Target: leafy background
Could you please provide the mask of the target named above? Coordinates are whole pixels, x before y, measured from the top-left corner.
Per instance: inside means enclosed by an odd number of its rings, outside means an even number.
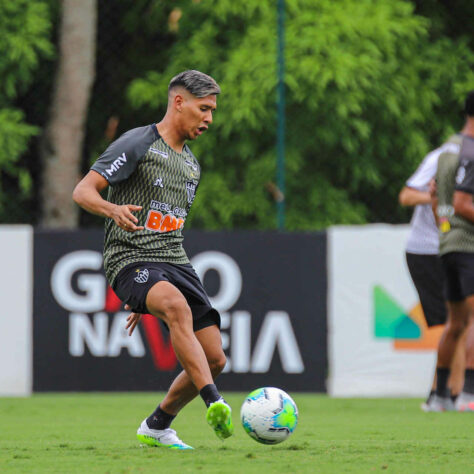
[[[287,230],[316,230],[335,224],[358,224],[368,222],[407,222],[410,213],[398,205],[397,194],[424,155],[463,125],[462,104],[465,94],[474,88],[474,42],[467,18],[474,19],[474,3],[458,1],[356,0],[286,0],[286,223]],[[166,88],[171,77],[185,69],[198,69],[212,75],[223,87],[211,131],[190,145],[203,166],[203,179],[187,225],[207,229],[276,229],[275,199],[268,190],[276,175],[276,72],[277,22],[276,2],[268,0],[253,2],[181,0],[119,0],[115,2],[100,2],[95,86],[89,112],[83,158],[83,172],[112,139],[130,128],[160,120],[166,109]],[[59,4],[51,0],[0,0],[0,46],[7,54],[0,55],[0,222],[38,222],[41,163],[37,159],[38,136],[46,122],[48,103],[54,83]],[[100,220],[83,213],[80,225],[102,225]]]

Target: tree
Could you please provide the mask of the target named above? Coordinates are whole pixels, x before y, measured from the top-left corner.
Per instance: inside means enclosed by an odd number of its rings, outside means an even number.
[[[398,191],[426,152],[441,141],[460,124],[460,101],[465,92],[474,87],[474,55],[464,40],[453,41],[445,37],[430,41],[430,21],[414,14],[412,3],[402,0],[385,1],[367,0],[287,0],[286,44],[287,128],[287,225],[289,229],[321,229],[329,225],[382,221],[397,222],[403,216],[396,199]],[[184,0],[175,4],[182,10],[177,37],[166,71],[151,71],[131,83],[129,98],[136,107],[164,107],[168,79],[183,69],[195,68],[215,76],[223,90],[212,131],[191,146],[203,163],[204,174],[190,222],[204,228],[276,228],[274,204],[266,189],[275,176],[276,70],[276,10],[274,1],[236,2],[229,0],[190,3]]]
[[[141,71],[151,68],[160,70],[167,63],[170,47],[176,35],[168,29],[168,18],[173,6],[166,0],[119,0],[115,2],[98,2],[97,7],[98,24],[96,52],[97,58],[94,70],[96,79],[92,88],[85,127],[85,137],[80,156],[80,174],[85,173],[96,158],[117,135],[138,124],[150,123],[157,118],[156,112],[133,109],[124,98],[127,85]],[[43,165],[38,157],[45,153],[46,140],[39,138],[40,132],[44,132],[50,117],[46,112],[50,110],[57,82],[52,80],[57,74],[59,59],[51,53],[59,43],[62,3],[55,0],[42,0],[47,14],[49,28],[47,38],[51,37],[49,54],[41,54],[48,60],[38,61],[30,81],[21,90],[15,102],[16,108],[25,118],[24,122],[35,125],[33,139],[25,140],[24,151],[15,163],[16,169],[14,176],[3,171],[2,179],[5,198],[0,198],[0,202],[5,205],[0,214],[3,222],[27,222],[33,225],[44,222],[40,215],[44,209],[40,200],[42,195],[40,183],[44,177]],[[103,219],[82,211],[80,215],[80,225],[103,225]],[[65,187],[63,204],[67,207],[71,201],[70,190]],[[22,14],[18,12],[18,24],[22,24]],[[18,8],[19,12],[25,11],[20,1]],[[10,118],[9,125],[18,131]],[[39,28],[41,24],[39,19],[34,25]],[[12,18],[17,14],[10,8]],[[11,139],[11,134],[5,134],[5,138]],[[72,175],[78,174],[73,166]],[[28,185],[25,192],[23,182]],[[67,181],[75,183],[74,178]],[[75,2],[79,8],[81,2]],[[8,15],[2,15],[0,21]],[[56,184],[50,180],[49,185]]]
[[[468,18],[472,17],[472,2],[440,0],[339,0],[286,0],[287,126],[287,224],[289,229],[318,229],[337,223],[405,222],[409,213],[397,205],[397,192],[425,153],[461,125],[460,102],[465,92],[472,88],[473,42]],[[166,108],[166,86],[171,76],[192,66],[214,75],[224,89],[211,132],[190,145],[201,160],[205,172],[189,223],[200,228],[276,228],[276,217],[271,184],[275,180],[276,80],[276,2],[268,0],[255,2],[176,0],[119,0],[115,2],[98,2],[98,20],[96,77],[86,123],[84,145],[80,148],[81,173],[85,172],[110,141],[129,128],[159,120]],[[58,66],[52,61],[60,17],[58,0],[0,0],[0,221],[40,223],[40,196],[57,196],[56,192],[40,192],[41,168],[35,135],[46,125],[53,89],[51,78]],[[55,200],[69,210],[70,196],[79,169],[71,165],[68,184],[46,178],[47,185],[63,186],[63,192]],[[81,225],[102,225],[102,219],[81,212]],[[76,219],[74,206],[69,215]],[[125,93],[129,83],[129,102]]]
[[[41,151],[43,166],[43,176],[41,190],[42,212],[42,225],[49,227],[77,227],[79,213],[71,198],[71,192],[78,179],[81,167],[84,132],[87,111],[94,75],[97,6],[95,0],[63,0],[60,31],[58,68],[50,113],[50,119],[43,136]]]
[[[35,72],[41,59],[51,57],[53,48],[49,38],[51,30],[50,14],[47,3],[41,0],[18,0],[14,2],[7,0],[0,0],[0,67],[0,222],[20,222],[26,219],[19,211],[19,205],[27,200],[32,195],[32,182],[30,172],[20,162],[21,156],[27,149],[29,140],[39,132],[38,128],[26,122],[24,112],[16,106],[16,101],[26,90],[33,81]]]

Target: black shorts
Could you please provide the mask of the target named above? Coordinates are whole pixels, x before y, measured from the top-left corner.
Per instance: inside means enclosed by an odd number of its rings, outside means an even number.
[[[159,281],[167,281],[175,286],[182,293],[191,309],[192,313],[194,332],[215,324],[220,328],[220,315],[212,306],[199,278],[190,264],[180,264],[145,262],[128,264],[120,271],[115,280],[113,288],[118,297],[136,312],[145,314],[150,312],[146,306],[146,298],[149,290]]]
[[[428,327],[443,324],[447,321],[447,310],[443,292],[444,284],[444,276],[442,264],[438,255],[415,254],[406,252],[406,260],[411,277],[418,293]]]
[[[474,253],[462,252],[452,252],[441,256],[443,266],[445,279],[445,296],[448,301],[456,302],[464,300],[468,296],[474,295]]]

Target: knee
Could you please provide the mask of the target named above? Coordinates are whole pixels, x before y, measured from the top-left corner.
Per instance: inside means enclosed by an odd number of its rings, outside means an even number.
[[[216,356],[209,359],[208,360],[209,365],[213,378],[216,378],[223,370],[226,364],[226,357],[224,353],[222,351],[222,353]]]
[[[453,337],[457,339],[462,335],[467,326],[467,321],[465,320],[452,320],[448,322],[448,331],[452,336]]]
[[[167,299],[162,302],[162,306],[165,317],[165,321],[171,329],[172,326],[188,326],[192,327],[192,315],[191,310],[184,298],[176,298],[172,297]]]

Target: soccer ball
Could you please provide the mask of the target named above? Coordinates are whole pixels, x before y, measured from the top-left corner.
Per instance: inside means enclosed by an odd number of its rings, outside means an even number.
[[[277,444],[288,438],[291,433],[295,430],[298,418],[298,412],[296,404],[293,400],[287,393],[280,389],[272,387],[264,387],[252,391],[246,398],[241,408],[240,416],[243,428],[252,438],[261,443],[266,444]]]

